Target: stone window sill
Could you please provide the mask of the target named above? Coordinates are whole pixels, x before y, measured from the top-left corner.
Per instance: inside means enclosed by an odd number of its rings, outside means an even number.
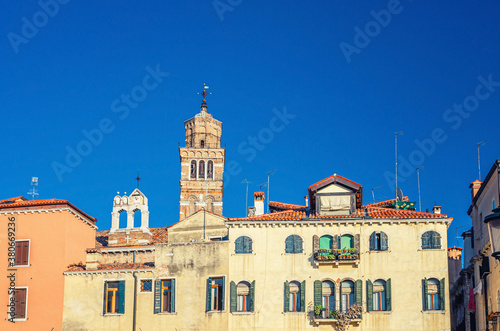
[[[255,312],[232,312],[233,315],[255,315]]]

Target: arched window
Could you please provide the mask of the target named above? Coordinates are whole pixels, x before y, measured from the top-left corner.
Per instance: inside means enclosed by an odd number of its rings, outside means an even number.
[[[196,179],[197,175],[196,177],[196,169],[197,167],[196,162],[197,161],[193,160],[191,162],[190,174],[190,178],[192,179]]]
[[[190,127],[188,135],[189,141],[189,147],[194,147],[193,138],[193,131]]]
[[[205,146],[205,141],[203,140],[201,140],[200,144],[201,148],[204,148]]]
[[[211,161],[208,161],[207,168],[207,178],[209,179],[213,179],[213,161],[209,160]]]
[[[319,244],[320,244],[319,247],[321,249],[332,249],[333,241],[333,240],[332,236],[328,235],[324,235],[320,237]]]
[[[199,162],[199,171],[198,178],[205,178],[205,160],[204,162],[203,160]]]
[[[142,223],[142,211],[138,209],[134,211],[134,228],[138,228],[141,227]]]
[[[118,228],[126,228],[127,226],[127,218],[128,216],[126,211],[125,210],[121,210],[120,212],[119,210],[119,219]]]
[[[195,213],[196,212],[195,207],[196,209],[196,204],[197,200],[196,197],[192,196],[191,195],[188,199],[189,203],[189,214],[185,216],[187,217]]]
[[[435,231],[426,231],[422,236],[422,249],[441,249],[441,237],[439,233]]]
[[[379,251],[384,251],[388,250],[388,236],[383,232],[373,232],[370,236],[370,250]]]
[[[297,235],[291,235],[286,238],[285,244],[286,252],[286,253],[291,254],[303,253],[303,241],[301,237]]]
[[[329,281],[323,281],[322,284],[322,304],[323,308],[322,317],[325,318],[330,318],[331,314],[331,312],[335,311],[335,286],[333,282]]]
[[[252,240],[250,237],[244,236],[239,236],[235,241],[235,253],[238,254],[247,254],[252,253]]]
[[[436,279],[432,278],[426,280],[426,293],[427,297],[426,300],[427,306],[427,310],[441,310],[441,299],[440,282]]]
[[[349,280],[344,280],[346,281],[341,282],[340,290],[341,294],[341,310],[342,312],[346,312],[347,308],[355,304],[355,297],[354,284],[353,282]]]
[[[301,310],[301,285],[299,282],[293,281],[289,283],[289,304],[288,311],[291,312],[300,312]]]
[[[250,285],[247,281],[242,281],[237,284],[237,311],[240,312],[249,312],[251,311],[250,306]]]
[[[342,235],[340,239],[340,249],[347,249],[354,248],[354,239],[352,235]]]
[[[373,310],[376,311],[385,311],[386,309],[386,282],[383,280],[376,280],[373,284]]]

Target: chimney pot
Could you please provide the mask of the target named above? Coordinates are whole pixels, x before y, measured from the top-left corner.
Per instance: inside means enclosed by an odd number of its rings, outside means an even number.
[[[305,206],[308,207],[309,207],[309,197],[307,196],[304,197],[305,201]]]
[[[469,187],[471,190],[471,199],[475,199],[474,198],[479,190],[482,184],[483,183],[479,180],[475,180],[473,183],[472,181]]]
[[[264,192],[260,192],[255,192],[254,195],[255,216],[263,215],[264,213],[264,206],[265,196]]]
[[[437,214],[441,214],[441,206],[434,206],[433,209],[433,213]]]

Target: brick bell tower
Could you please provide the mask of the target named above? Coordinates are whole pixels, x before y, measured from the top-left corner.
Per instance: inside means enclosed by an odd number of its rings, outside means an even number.
[[[184,122],[185,130],[185,147],[179,147],[179,151],[181,166],[180,193],[180,211],[179,220],[181,221],[203,208],[218,215],[222,216],[223,180],[223,176],[225,160],[225,148],[221,148],[221,140],[222,122],[215,120],[207,110],[206,99],[208,86],[204,86],[203,92],[199,93],[203,96],[200,112],[190,119]]]

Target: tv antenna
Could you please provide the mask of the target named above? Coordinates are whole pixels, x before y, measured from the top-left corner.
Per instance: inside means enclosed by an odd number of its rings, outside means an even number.
[[[268,183],[266,182],[262,184],[259,186],[259,191],[262,191],[262,187],[266,186]]]
[[[401,131],[394,133],[395,135],[395,182],[396,192],[398,188],[398,161],[397,144],[397,139],[398,135],[403,133],[405,131]],[[397,191],[396,194],[397,196]]]
[[[375,201],[374,190],[380,188],[384,186],[385,185],[382,185],[378,186],[374,188],[371,189],[372,193],[373,203],[375,203]]]
[[[248,212],[248,185],[252,182],[248,182],[245,177],[245,179],[240,183],[246,183],[246,205],[245,216]]]
[[[273,170],[267,174],[268,179],[267,184],[268,184],[267,187],[267,196],[268,200],[266,201],[268,201],[267,208],[267,212],[269,212],[269,207],[270,195],[269,191],[270,187],[270,175],[278,169],[275,169]]]
[[[478,173],[479,177],[479,181],[481,181],[481,177],[480,164],[480,146],[486,142],[486,141],[486,140],[479,143],[477,143],[478,157],[478,169],[479,175]]]
[[[32,177],[31,182],[32,190],[29,192],[26,193],[32,196],[32,200],[34,200],[34,197],[39,195],[36,191],[36,186],[38,186],[38,177]]]
[[[419,211],[421,212],[421,200],[420,187],[419,170],[425,166],[423,165],[420,166],[416,168],[417,174],[418,190],[419,207]]]

